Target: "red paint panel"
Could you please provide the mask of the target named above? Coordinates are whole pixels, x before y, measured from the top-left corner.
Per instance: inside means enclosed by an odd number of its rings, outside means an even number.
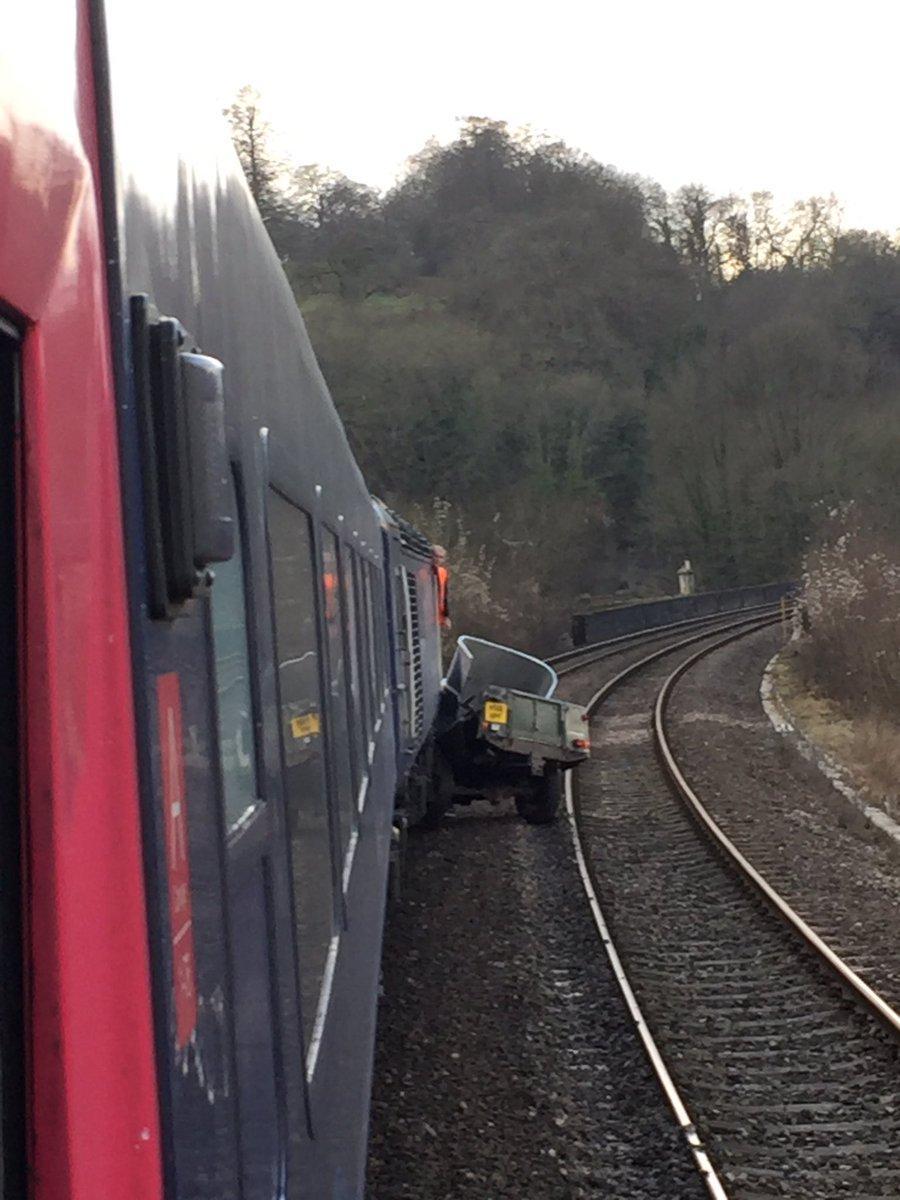
[[[171,672],[157,677],[157,695],[163,790],[164,819],[173,965],[174,1006],[176,1017],[176,1044],[180,1050],[187,1044],[196,1027],[198,1013],[188,845],[187,802],[185,782],[181,697],[178,673]]]
[[[159,1123],[151,1002],[116,424],[98,185],[96,131],[87,0],[54,4],[49,38],[47,9],[40,5],[20,5],[0,44],[0,297],[20,314],[26,333],[23,352],[23,689],[29,1057],[29,1131],[33,1200],[158,1200],[162,1196]]]

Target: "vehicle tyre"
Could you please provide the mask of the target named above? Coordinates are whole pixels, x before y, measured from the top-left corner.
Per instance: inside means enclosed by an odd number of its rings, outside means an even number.
[[[453,804],[454,782],[452,770],[440,750],[435,746],[428,801],[426,803],[423,824],[429,827],[436,826]]]
[[[551,824],[555,821],[560,807],[562,786],[562,773],[554,766],[547,766],[544,775],[534,779],[529,790],[516,796],[516,807],[519,814],[530,824],[539,825]]]
[[[388,895],[391,903],[398,904],[402,897],[402,891],[403,871],[407,840],[407,823],[405,815],[401,814],[392,828],[391,842],[389,858],[388,887]]]

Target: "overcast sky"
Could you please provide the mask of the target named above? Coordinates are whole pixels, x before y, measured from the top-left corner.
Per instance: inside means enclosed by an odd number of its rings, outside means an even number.
[[[215,74],[216,102],[221,104],[245,81],[257,87],[284,149],[299,163],[318,162],[383,189],[393,182],[407,157],[433,136],[448,141],[460,116],[489,116],[551,134],[626,172],[650,176],[670,188],[700,180],[718,193],[771,189],[781,203],[833,191],[844,204],[845,225],[896,230],[900,227],[900,98],[900,7],[895,0],[784,1],[628,0],[544,0],[539,4],[501,0],[344,0],[188,0],[181,13],[195,9]]]

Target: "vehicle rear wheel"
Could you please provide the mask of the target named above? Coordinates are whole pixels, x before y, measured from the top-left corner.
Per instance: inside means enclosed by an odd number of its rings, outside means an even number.
[[[561,800],[561,789],[562,774],[556,767],[547,765],[543,776],[536,777],[531,783],[529,790],[516,796],[516,807],[519,814],[530,824],[543,825],[552,823],[556,820]]]
[[[432,827],[438,824],[446,813],[452,806],[454,793],[454,780],[452,771],[440,749],[435,746],[433,757],[429,794],[422,823]]]

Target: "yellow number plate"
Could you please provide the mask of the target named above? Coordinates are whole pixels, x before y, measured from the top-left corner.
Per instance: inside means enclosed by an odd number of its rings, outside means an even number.
[[[292,734],[295,739],[307,738],[320,732],[320,719],[318,714],[314,713],[310,713],[297,717],[291,719],[290,724]]]
[[[492,724],[507,724],[509,714],[508,705],[502,702],[494,701],[486,701],[484,708],[484,718],[487,723]]]

